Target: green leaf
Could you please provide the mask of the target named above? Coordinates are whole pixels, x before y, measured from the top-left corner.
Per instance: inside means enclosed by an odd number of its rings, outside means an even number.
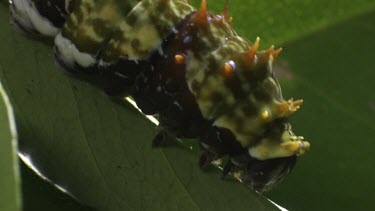
[[[1,157],[0,162],[0,189],[2,192],[0,199],[0,211],[21,211],[21,208],[26,211],[33,211],[52,210],[56,211],[63,210],[67,210],[72,211],[77,210],[92,210],[78,204],[72,197],[62,192],[47,181],[44,180],[27,167],[23,162],[20,162],[21,166],[22,190],[23,197],[21,195],[19,165],[17,154],[17,136],[14,119],[13,110],[5,91],[0,82],[0,153]],[[23,205],[21,205],[21,197],[23,200]]]
[[[17,135],[12,108],[7,95],[0,82],[0,188],[1,192],[0,203],[0,210],[9,211],[21,211],[21,203],[20,184],[18,164],[17,153]],[[2,71],[2,67],[0,64],[0,71]]]

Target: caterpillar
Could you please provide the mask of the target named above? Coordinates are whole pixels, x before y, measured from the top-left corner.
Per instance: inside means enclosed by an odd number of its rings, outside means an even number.
[[[310,148],[310,144],[302,137],[294,134],[287,118],[299,109],[303,101],[283,98],[280,86],[272,69],[272,63],[278,56],[282,49],[275,50],[273,46],[266,50],[258,50],[260,41],[258,37],[253,43],[238,35],[231,26],[231,19],[228,15],[229,0],[219,16],[207,11],[207,1],[202,0],[200,9],[196,9],[184,0],[12,0],[10,7],[12,24],[28,33],[54,38],[54,55],[57,62],[64,70],[74,77],[88,82],[116,98],[131,96],[145,115],[158,115],[160,121],[158,132],[153,141],[153,145],[160,145],[167,136],[182,138],[194,138],[199,140],[201,151],[198,163],[202,168],[219,159],[227,159],[220,176],[232,174],[258,192],[268,191],[289,174],[296,162],[297,156],[302,154]]]

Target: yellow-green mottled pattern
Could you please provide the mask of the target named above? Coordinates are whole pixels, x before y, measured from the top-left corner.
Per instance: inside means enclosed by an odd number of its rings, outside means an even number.
[[[80,51],[94,55],[100,50],[103,52],[102,59],[108,62],[112,61],[118,58],[127,56],[134,59],[141,59],[147,57],[151,51],[160,46],[162,39],[171,32],[173,27],[187,15],[193,11],[193,8],[181,0],[144,0],[139,2],[135,0],[131,1],[111,0],[80,0],[75,3],[74,8],[63,28],[63,35],[74,43]]]
[[[193,90],[203,115],[208,119],[214,119],[225,112],[240,100],[235,94],[236,90],[231,89],[231,87],[228,81],[234,79],[229,79],[223,72],[224,63],[234,59],[239,56],[239,52],[242,52],[250,48],[250,43],[240,37],[233,34],[231,37],[224,37],[225,40],[223,45],[203,58],[198,62],[207,63],[206,68],[188,72],[187,76],[188,84],[192,87],[193,82],[201,84],[200,89],[196,90]]]
[[[106,48],[103,56],[106,61],[110,61],[120,57],[126,55],[130,58],[137,59],[145,59],[151,52],[160,46],[163,40],[172,30],[175,25],[193,11],[192,7],[181,1],[172,1],[160,0],[156,1],[148,0],[144,0],[132,10],[124,21],[120,23],[119,30],[113,38],[109,42],[109,44]]]
[[[133,5],[129,2],[128,12],[126,9],[122,15],[120,8],[114,0],[77,0],[73,6],[73,10],[66,21],[62,31],[63,36],[67,38],[73,42],[81,52],[89,53],[95,55],[100,48],[105,44],[106,39],[112,34],[119,22],[125,18],[124,16],[129,12]]]
[[[221,21],[212,20],[209,24],[209,28],[197,32],[199,37],[204,41],[207,48],[218,47],[210,53],[204,52],[188,52],[186,60],[187,66],[186,77],[189,88],[196,98],[197,103],[203,116],[207,119],[214,120],[214,125],[225,128],[230,129],[243,147],[248,147],[256,144],[259,140],[259,135],[263,133],[263,128],[265,124],[280,116],[275,115],[276,104],[286,102],[282,99],[280,87],[278,83],[272,75],[272,56],[265,58],[266,51],[258,52],[253,62],[249,66],[246,62],[246,53],[253,46],[249,41],[236,35],[229,25]],[[224,70],[224,66],[226,62],[231,62],[236,65],[233,68],[233,72],[228,75]],[[268,111],[269,117],[267,120],[261,119],[261,115],[263,111]]]

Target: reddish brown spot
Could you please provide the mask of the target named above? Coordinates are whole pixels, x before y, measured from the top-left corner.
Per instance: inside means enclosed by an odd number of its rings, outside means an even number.
[[[268,61],[272,53],[273,56],[274,50],[274,45],[271,45],[269,49],[267,49],[266,54],[266,60]]]
[[[282,48],[278,48],[278,49],[274,51],[273,56],[274,59],[276,59],[281,52],[282,50]]]
[[[260,38],[258,37],[257,36],[256,40],[249,51],[247,52],[247,56],[250,62],[252,63],[254,59],[256,53],[257,53],[259,46],[260,42]]]
[[[233,18],[231,17],[230,17],[229,18],[227,21],[227,22],[230,26],[233,22]]]
[[[206,0],[202,0],[201,6],[199,10],[194,16],[193,18],[194,22],[198,23],[199,24],[208,24],[208,15],[207,6],[207,2]]]
[[[228,63],[225,63],[224,66],[224,74],[227,76],[231,76],[234,70],[232,66]]]
[[[221,14],[222,18],[223,16],[224,21],[228,22],[228,18],[229,8],[229,0],[227,0],[224,8]]]
[[[183,64],[185,60],[185,57],[184,56],[180,54],[176,54],[175,57],[175,63],[178,64]]]

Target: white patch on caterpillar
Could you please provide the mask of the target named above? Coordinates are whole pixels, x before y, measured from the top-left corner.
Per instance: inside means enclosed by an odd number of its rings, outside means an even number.
[[[34,4],[34,3],[29,0],[12,0],[12,4],[10,7],[12,18],[25,29],[31,31],[35,31],[43,35],[50,36],[52,37],[59,33],[60,29],[59,29],[52,24],[48,19],[40,15]]]
[[[289,157],[294,155],[295,154],[283,148],[278,145],[270,143],[271,141],[266,140],[266,141],[254,147],[250,147],[248,150],[250,156],[255,158],[259,160],[264,160],[276,158]]]
[[[95,64],[96,60],[94,56],[90,54],[82,52],[79,51],[75,45],[69,40],[64,37],[63,37],[61,33],[60,33],[56,36],[55,41],[55,48],[57,52],[57,55],[61,62],[62,62],[67,66],[72,68],[76,65],[79,65],[80,67],[87,68]]]
[[[260,160],[262,160],[292,156],[298,153],[285,149],[287,148],[283,147],[282,146],[281,142],[282,143],[288,142],[291,137],[292,137],[289,133],[289,131],[285,131],[282,136],[280,140],[276,140],[272,139],[264,138],[256,145],[248,148],[248,151],[249,155]]]

